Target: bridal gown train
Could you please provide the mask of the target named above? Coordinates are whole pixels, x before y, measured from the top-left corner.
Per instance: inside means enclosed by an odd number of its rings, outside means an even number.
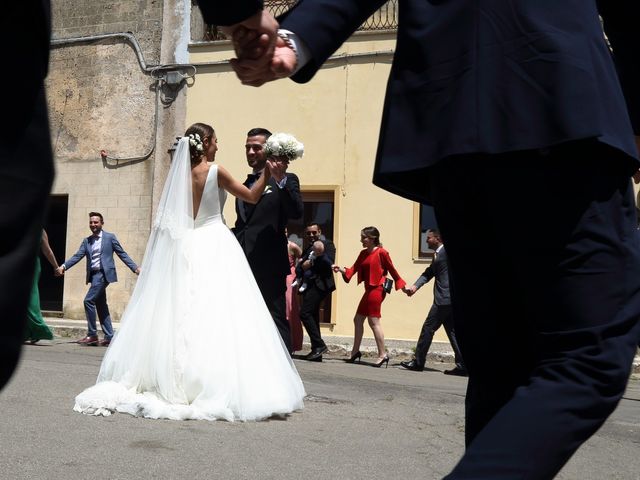
[[[104,357],[96,384],[76,396],[75,411],[96,415],[109,415],[115,411],[148,418],[226,420],[259,420],[275,415],[283,415],[303,408],[304,387],[263,300],[241,247],[225,223],[221,213],[227,193],[218,187],[217,166],[212,165],[208,174],[199,211],[192,227],[176,237],[169,228],[159,228],[156,221],[147,249],[140,277],[121,321],[121,326]]]

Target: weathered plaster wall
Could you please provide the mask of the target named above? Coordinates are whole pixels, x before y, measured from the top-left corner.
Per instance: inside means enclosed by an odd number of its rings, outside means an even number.
[[[132,46],[119,39],[109,39],[97,43],[57,46],[52,49],[49,78],[47,82],[53,147],[57,171],[53,194],[69,196],[65,259],[77,251],[82,238],[88,235],[88,211],[100,211],[105,217],[105,230],[115,233],[125,249],[136,262],[141,262],[151,222],[154,168],[158,152],[137,163],[104,162],[99,154],[102,148],[115,157],[140,157],[155,146],[155,101],[154,80],[142,70]],[[53,38],[57,40],[108,33],[132,32],[137,39],[147,64],[157,64],[161,57],[161,38],[163,18],[163,3],[158,0],[136,0],[101,2],[86,0],[54,0],[52,4]],[[65,275],[64,300],[64,315],[73,318],[85,318],[82,300],[86,292],[84,264],[79,264]],[[116,259],[120,282],[109,287],[108,298],[113,317],[117,320],[125,307],[137,277]],[[164,161],[166,154],[161,151],[160,155]]]

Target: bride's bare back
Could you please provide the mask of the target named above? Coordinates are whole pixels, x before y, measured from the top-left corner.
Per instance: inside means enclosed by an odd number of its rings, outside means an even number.
[[[193,215],[195,220],[197,216],[205,186],[211,165],[205,161],[193,166],[191,170],[192,186]]]

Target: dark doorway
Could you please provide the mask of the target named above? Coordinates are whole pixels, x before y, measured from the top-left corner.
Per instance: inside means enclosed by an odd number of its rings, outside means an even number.
[[[49,208],[44,227],[47,233],[50,245],[59,264],[65,262],[65,252],[67,225],[68,203],[68,195],[51,195],[49,201]],[[63,308],[63,301],[64,277],[55,277],[54,272],[52,267],[44,255],[40,251],[40,259],[42,268],[39,285],[41,309],[44,311],[55,312],[62,312]]]
[[[333,241],[334,225],[334,191],[325,191],[323,192],[302,192],[304,207],[304,213],[302,219],[290,220],[288,228],[289,239],[299,244],[300,247],[304,249],[307,245],[303,243],[305,226],[312,221],[317,221],[322,232],[323,236]],[[331,294],[321,302],[319,315],[321,323],[331,323]]]

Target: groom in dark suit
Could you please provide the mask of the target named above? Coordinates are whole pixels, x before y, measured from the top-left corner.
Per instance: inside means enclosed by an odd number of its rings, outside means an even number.
[[[551,479],[584,441],[602,425],[623,396],[640,336],[640,255],[631,176],[639,167],[636,135],[640,135],[640,3],[636,0],[425,0],[400,2],[397,42],[384,105],[373,183],[389,191],[434,206],[438,224],[447,242],[456,333],[470,375],[466,400],[466,453],[448,479]],[[288,75],[298,82],[308,82],[339,46],[385,1],[381,0],[303,0],[295,4],[278,27],[259,0],[199,0],[208,24],[227,25],[240,59],[232,64],[243,83],[256,86]],[[497,369],[494,360],[496,344],[507,359]],[[479,234],[491,239],[491,249],[477,239]],[[605,40],[599,14],[613,51],[613,57]]]
[[[303,205],[298,177],[294,174],[286,172],[289,162],[285,159],[278,159],[276,166],[260,200],[254,206],[236,198],[236,222],[233,230],[244,251],[262,295],[288,351],[291,352],[291,334],[286,315],[286,278],[290,271],[285,230],[289,219],[297,219],[303,215]],[[263,128],[253,128],[247,134],[245,151],[248,164],[252,171],[245,182],[249,188],[261,174],[266,165],[265,142],[272,133]]]
[[[86,283],[91,284],[90,288],[85,297],[84,304],[88,327],[88,332],[86,337],[77,342],[82,345],[97,346],[95,345],[108,346],[114,334],[109,310],[106,297],[106,289],[109,284],[117,281],[117,277],[113,254],[115,253],[136,275],[140,273],[140,269],[124,250],[114,234],[102,230],[103,224],[103,216],[97,212],[89,212],[89,227],[93,234],[83,240],[78,251],[58,268],[57,274],[60,275],[80,261],[82,258],[86,258]],[[99,319],[104,336],[103,342],[98,341],[96,322],[96,312]]]

